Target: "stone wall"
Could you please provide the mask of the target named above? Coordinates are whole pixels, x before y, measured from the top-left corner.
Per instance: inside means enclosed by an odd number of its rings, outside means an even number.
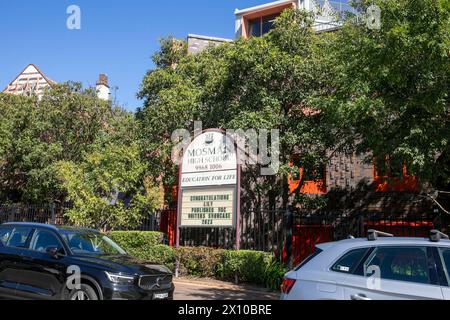
[[[188,35],[188,53],[191,54],[196,54],[204,50],[210,46],[217,46],[226,43],[230,42],[233,40],[212,37],[196,35],[189,34],[191,35]]]

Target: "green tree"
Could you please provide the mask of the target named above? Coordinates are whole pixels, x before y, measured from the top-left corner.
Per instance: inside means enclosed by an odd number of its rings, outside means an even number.
[[[312,99],[312,103],[328,114],[334,128],[341,128],[346,137],[346,146],[353,150],[370,155],[383,160],[388,154],[393,164],[406,162],[409,174],[417,175],[423,183],[436,185],[449,183],[450,161],[449,139],[450,135],[449,111],[450,59],[450,2],[446,0],[425,0],[421,1],[401,0],[364,1],[356,2],[357,7],[363,10],[373,3],[381,8],[381,30],[372,30],[363,24],[348,23],[336,33],[336,40],[332,42],[326,51],[330,76],[328,87],[336,89],[325,94],[318,93],[317,99]]]
[[[312,31],[312,15],[296,10],[286,10],[275,22],[275,29],[261,38],[242,39],[232,43],[210,48],[200,54],[177,56],[176,67],[169,60],[175,55],[166,53],[167,47],[155,56],[156,69],[149,72],[144,79],[139,94],[144,101],[144,107],[137,113],[140,121],[144,155],[149,156],[154,174],[162,173],[169,185],[174,183],[176,169],[170,161],[170,156],[172,149],[171,134],[176,129],[186,129],[193,130],[193,122],[197,120],[202,121],[204,128],[240,129],[280,129],[281,145],[280,155],[283,166],[279,176],[286,178],[290,170],[289,164],[293,153],[300,151],[304,163],[314,167],[326,162],[325,151],[332,146],[336,135],[321,123],[328,123],[326,114],[317,112],[312,108],[306,109],[310,96],[319,91],[327,91],[324,85],[327,75],[322,60],[326,58],[322,50],[334,36],[326,34],[318,35]],[[284,199],[287,203],[287,194],[286,183],[276,184],[276,177],[265,178],[266,183],[261,183],[256,167],[253,172],[248,172],[250,179],[254,179],[258,195],[269,193],[276,194],[284,194]],[[159,60],[167,61],[163,65],[157,64]],[[160,59],[163,54],[169,58]]]
[[[59,162],[57,166],[60,179],[62,180],[63,188],[68,192],[68,198],[74,205],[73,209],[69,210],[66,215],[72,223],[76,225],[92,227],[108,231],[117,227],[134,227],[140,223],[145,212],[151,212],[158,206],[159,198],[159,189],[154,187],[149,180],[145,178],[145,165],[141,160],[138,146],[134,143],[128,145],[107,143],[97,147],[92,152],[83,154],[83,159],[80,163],[66,162]]]
[[[4,94],[0,95],[0,117],[2,134],[0,140],[0,196],[4,201],[34,203],[44,203],[64,200],[64,194],[60,188],[56,173],[55,163],[62,160],[75,161],[81,160],[82,153],[89,150],[94,142],[106,129],[108,120],[111,116],[111,108],[109,104],[96,98],[93,90],[82,90],[80,84],[69,83],[55,86],[46,92],[40,102],[34,97],[13,96]]]
[[[56,85],[46,92],[40,101],[33,97],[6,95],[0,94],[0,199],[4,201],[38,204],[71,201],[74,208],[68,212],[69,219],[75,224],[109,228],[119,225],[126,227],[138,223],[147,210],[153,210],[158,204],[157,196],[159,191],[145,175],[146,162],[141,159],[136,144],[138,127],[134,115],[97,98],[93,89],[83,89],[79,83],[68,83]],[[109,205],[117,194],[121,195],[113,205]]]

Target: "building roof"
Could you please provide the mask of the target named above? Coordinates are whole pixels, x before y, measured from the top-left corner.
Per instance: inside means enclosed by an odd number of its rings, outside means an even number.
[[[44,89],[50,86],[51,87],[55,82],[47,77],[44,73],[40,71],[38,67],[33,64],[29,64],[28,66],[24,68],[22,72],[18,74],[14,80],[4,89],[4,93],[19,95],[32,93],[38,96],[38,97],[42,95],[44,91]]]
[[[233,42],[233,40],[232,39],[228,39],[224,38],[214,37],[202,35],[192,34],[188,34],[188,39],[191,38],[201,39],[204,40],[216,42]]]
[[[248,8],[242,9],[236,9],[235,11],[235,15],[242,15],[248,13],[253,12],[270,9],[276,7],[284,5],[292,4],[298,2],[295,0],[278,0],[280,1],[276,1],[256,6]]]

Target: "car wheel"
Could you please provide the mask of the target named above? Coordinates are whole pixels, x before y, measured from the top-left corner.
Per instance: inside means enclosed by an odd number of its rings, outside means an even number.
[[[80,289],[75,289],[70,292],[67,300],[98,300],[98,297],[94,289],[90,286],[85,284],[81,284]]]

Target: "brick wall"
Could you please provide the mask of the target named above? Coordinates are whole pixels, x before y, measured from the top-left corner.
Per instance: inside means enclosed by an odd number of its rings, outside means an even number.
[[[351,155],[337,154],[332,157],[327,166],[327,179],[326,179],[328,191],[335,189],[344,189],[350,191],[355,190],[361,183],[366,184],[371,184],[374,180],[374,168],[372,164],[366,163],[363,155],[360,156],[355,154]]]

